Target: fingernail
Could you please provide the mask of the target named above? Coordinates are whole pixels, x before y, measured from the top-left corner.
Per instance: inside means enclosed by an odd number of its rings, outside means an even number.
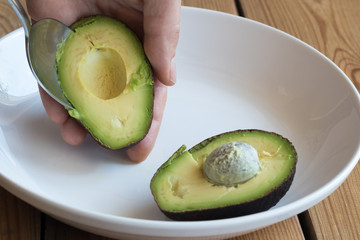
[[[176,84],[176,65],[174,59],[171,60],[170,69],[170,80],[174,86],[175,82]]]

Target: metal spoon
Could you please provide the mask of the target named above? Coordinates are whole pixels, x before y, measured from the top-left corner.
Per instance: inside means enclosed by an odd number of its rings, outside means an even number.
[[[58,102],[67,108],[73,109],[72,105],[68,101],[63,94],[58,81],[56,69],[55,70],[57,45],[63,41],[73,31],[62,23],[53,19],[44,19],[39,21],[32,25],[28,16],[20,2],[17,0],[8,0],[8,1],[20,20],[24,29],[25,37],[26,53],[29,65],[40,86],[53,98]]]

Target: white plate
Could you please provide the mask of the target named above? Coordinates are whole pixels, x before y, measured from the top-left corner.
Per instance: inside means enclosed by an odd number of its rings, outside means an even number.
[[[0,40],[0,183],[12,193],[45,212],[59,219],[82,229],[111,237],[141,239],[181,237],[197,238],[215,238],[235,236],[275,223],[295,215],[316,204],[335,190],[346,178],[356,164],[360,156],[360,102],[358,93],[352,83],[338,67],[317,51],[300,41],[273,28],[242,18],[216,12],[183,7],[180,39],[176,60],[178,68],[178,83],[169,89],[168,100],[163,123],[156,146],[147,160],[139,164],[133,164],[127,161],[122,152],[105,150],[89,137],[82,146],[72,147],[63,143],[57,126],[47,118],[38,96],[36,83],[29,70],[25,59],[23,34],[22,30],[16,30]],[[263,129],[276,132],[290,139],[298,151],[299,159],[294,182],[286,196],[274,207],[266,212],[224,220],[189,222],[177,222],[169,220],[158,210],[149,189],[150,179],[160,165],[183,143],[190,147],[208,137],[231,130],[249,128]]]

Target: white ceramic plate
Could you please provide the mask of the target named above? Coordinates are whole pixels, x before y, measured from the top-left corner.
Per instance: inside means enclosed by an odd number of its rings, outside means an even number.
[[[216,12],[183,7],[180,39],[176,60],[178,68],[178,83],[169,89],[168,102],[162,127],[154,150],[145,162],[138,164],[128,162],[122,152],[105,150],[89,137],[82,146],[72,147],[63,143],[57,126],[47,118],[37,93],[37,85],[29,70],[25,59],[23,34],[22,30],[15,31],[0,39],[0,183],[12,193],[56,218],[88,231],[112,237],[129,239],[190,238],[218,238],[239,235],[275,223],[300,213],[328,196],[344,181],[356,164],[360,156],[360,101],[357,91],[350,81],[338,67],[317,51],[300,41],[273,28],[242,18]],[[294,182],[286,196],[273,209],[253,215],[221,220],[192,222],[177,222],[169,220],[158,210],[149,189],[150,179],[160,165],[183,143],[190,147],[208,137],[231,130],[249,128],[261,129],[276,132],[290,139],[298,151],[299,159]]]

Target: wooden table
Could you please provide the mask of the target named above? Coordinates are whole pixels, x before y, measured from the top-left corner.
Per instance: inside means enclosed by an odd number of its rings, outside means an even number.
[[[341,68],[353,82],[358,90],[360,90],[360,0],[211,0],[183,0],[183,5],[199,7],[221,11],[250,18],[277,28],[286,32],[306,42],[327,56]],[[326,199],[307,211],[289,219],[254,232],[233,239],[239,240],[248,239],[274,239],[278,240],[299,239],[360,239],[360,168],[358,164],[345,183]],[[58,221],[34,208],[0,187],[0,240],[61,240],[68,239],[109,240],[111,239],[95,235],[72,227]],[[15,15],[5,0],[0,0],[0,37],[21,26]]]

